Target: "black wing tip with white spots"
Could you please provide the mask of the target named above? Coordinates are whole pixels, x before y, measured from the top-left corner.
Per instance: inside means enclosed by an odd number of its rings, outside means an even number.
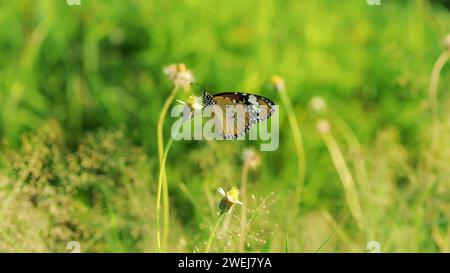
[[[203,106],[207,106],[214,105],[215,103],[213,97],[214,99],[214,96],[205,91],[206,92],[203,92],[202,96],[203,102]]]

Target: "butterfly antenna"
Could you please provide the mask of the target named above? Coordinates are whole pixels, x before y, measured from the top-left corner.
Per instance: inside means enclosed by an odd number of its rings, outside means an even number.
[[[202,88],[202,93],[206,93],[207,92],[205,88],[199,83],[195,82],[188,83],[191,85],[196,85],[200,86],[201,90]]]

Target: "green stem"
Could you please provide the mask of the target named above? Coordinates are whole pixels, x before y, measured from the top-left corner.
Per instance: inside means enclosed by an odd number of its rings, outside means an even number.
[[[240,233],[239,246],[239,250],[240,252],[244,252],[246,233],[246,221],[247,219],[245,206],[241,208],[240,223]],[[241,200],[243,204],[247,204],[247,178],[249,166],[249,163],[247,159],[244,163],[241,176]]]
[[[156,211],[157,233],[157,244],[158,252],[162,252],[161,246],[161,242],[160,221],[161,199],[162,187],[163,189],[163,184],[165,173],[165,164],[168,154],[169,150],[172,145],[174,139],[171,137],[168,142],[165,149],[163,156],[161,159],[161,165],[159,173],[158,185],[157,192]]]
[[[433,126],[432,145],[434,151],[437,146],[437,138],[439,134],[438,119],[437,99],[438,87],[440,73],[443,67],[447,61],[450,57],[450,50],[445,50],[447,51],[442,52],[438,59],[436,61],[433,67],[430,80],[429,90],[429,94],[431,113]]]
[[[364,220],[362,211],[355,185],[352,175],[349,169],[338,144],[332,133],[328,131],[329,132],[322,132],[321,134],[331,156],[332,160],[334,164],[343,186],[345,193],[347,202],[351,213],[360,229],[364,228]]]
[[[205,253],[208,253],[210,249],[211,244],[215,234],[217,228],[219,223],[222,218],[222,216],[226,213],[220,213],[212,230],[208,239],[207,245],[205,249]]]
[[[158,252],[162,252],[161,242],[160,221],[161,199],[161,194],[163,190],[164,182],[166,178],[166,172],[165,165],[168,155],[168,153],[173,143],[174,139],[175,138],[171,136],[169,140],[164,149],[164,151],[163,155],[161,159],[159,174],[158,181],[157,195],[156,206],[156,211],[157,233],[157,248]],[[177,129],[175,131],[177,135],[176,134],[177,137],[179,133],[179,129],[183,126],[184,123],[189,121],[190,120],[185,120],[185,121],[181,123]],[[168,215],[165,216],[168,218]]]
[[[306,167],[305,158],[302,135],[292,104],[285,90],[283,88],[279,93],[285,108],[286,108],[291,129],[295,145],[297,157],[298,170],[297,179],[297,184],[295,193],[294,198],[295,203],[301,201],[301,195],[302,195],[305,176],[305,171]]]
[[[169,230],[169,201],[168,186],[167,179],[163,162],[163,155],[164,151],[163,146],[163,127],[164,119],[167,114],[168,110],[176,95],[178,91],[178,85],[175,85],[172,90],[171,93],[165,102],[162,109],[158,120],[157,129],[157,138],[158,156],[160,167],[160,174],[162,181],[162,192],[159,188],[160,186],[158,183],[157,208],[157,244],[158,252],[162,251],[160,231],[160,214],[161,192],[163,196],[164,225],[163,223],[163,246],[165,246],[168,238]]]
[[[353,157],[353,161],[356,172],[356,176],[359,183],[365,190],[370,190],[370,185],[364,156],[362,147],[357,137],[351,128],[342,117],[341,117],[336,113],[332,113],[331,116],[337,129],[338,129],[344,138],[347,143],[350,152]]]

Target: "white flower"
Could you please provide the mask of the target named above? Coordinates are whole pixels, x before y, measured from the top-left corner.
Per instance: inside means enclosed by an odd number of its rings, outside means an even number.
[[[195,81],[192,71],[191,71],[187,69],[185,64],[181,63],[177,64],[171,64],[163,68],[163,72],[173,84],[184,88],[185,89],[189,89],[189,84]]]
[[[177,100],[177,102],[186,106],[183,113],[184,113],[185,120],[190,119],[193,115],[193,113],[195,113],[203,108],[200,97],[192,96],[191,96],[185,101]]]
[[[309,103],[312,109],[316,112],[322,112],[326,107],[326,103],[324,99],[322,97],[318,96],[314,96],[310,101]]]
[[[203,108],[201,101],[201,98],[194,96],[189,96],[188,100],[184,101],[178,100],[176,100],[180,103],[187,106],[191,111],[200,110]]]
[[[449,49],[450,51],[450,34],[447,34],[445,38],[444,39],[444,45],[448,51]]]
[[[330,130],[330,125],[328,121],[324,119],[320,119],[316,124],[316,127],[318,131],[322,134],[328,133]]]
[[[258,168],[261,163],[261,158],[260,156],[257,152],[252,149],[245,149],[243,152],[243,160],[248,163],[249,168],[254,170]]]
[[[227,192],[224,191],[223,188],[219,187],[218,191],[222,196],[223,197],[219,204],[219,208],[222,214],[223,213],[227,211],[235,204],[243,205],[243,203],[238,200],[239,195],[239,191],[236,187],[232,187],[232,189]]]

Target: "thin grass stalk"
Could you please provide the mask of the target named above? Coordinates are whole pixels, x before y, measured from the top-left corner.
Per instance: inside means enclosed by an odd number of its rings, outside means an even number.
[[[363,193],[367,193],[371,191],[371,187],[367,171],[365,159],[363,154],[363,150],[361,145],[357,137],[351,128],[348,124],[340,115],[336,113],[332,113],[333,124],[343,137],[348,146],[350,154],[354,157],[352,161],[356,176],[356,182],[359,186]],[[373,231],[370,225],[365,224],[367,237],[372,238],[373,236]]]
[[[287,112],[288,118],[293,136],[296,151],[297,159],[297,171],[296,188],[294,196],[294,203],[296,204],[301,201],[301,196],[303,192],[306,165],[302,134],[295,114],[293,106],[284,88],[279,90],[279,93],[283,104]]]
[[[345,121],[342,117],[335,113],[334,112],[333,117],[335,126],[340,132],[347,143],[351,154],[357,158],[353,160],[356,173],[356,178],[360,185],[364,187],[364,189],[368,190],[370,186],[365,160],[363,154],[363,150],[359,141],[355,134],[349,125]]]
[[[245,207],[241,207],[240,224],[240,229],[239,248],[239,252],[244,252],[246,235],[247,215],[247,211]],[[248,160],[245,160],[242,170],[241,177],[241,185],[240,189],[241,197],[243,204],[247,204],[247,182],[248,178],[249,162]]]
[[[160,223],[161,199],[161,195],[163,188],[165,172],[165,161],[166,163],[168,153],[171,147],[174,140],[171,136],[168,142],[164,151],[163,157],[161,159],[161,165],[159,173],[158,184],[157,192],[156,209],[157,234],[157,248],[158,252],[162,252],[161,236],[160,227]]]
[[[206,248],[205,249],[205,253],[209,253],[209,252],[211,245],[213,239],[216,231],[221,219],[224,217],[222,216],[226,213],[220,213],[217,218],[216,222],[215,223],[208,239]]]
[[[346,232],[336,221],[330,213],[326,210],[322,210],[321,212],[324,218],[332,227],[336,232],[336,233],[343,242],[351,247],[356,250],[358,249],[358,245],[353,241],[350,235],[346,233]]]
[[[161,194],[163,190],[165,177],[166,173],[165,164],[167,160],[168,154],[169,151],[173,143],[174,139],[174,137],[170,136],[169,140],[164,149],[164,151],[163,155],[161,159],[159,174],[158,179],[157,195],[156,206],[156,214],[157,230],[157,248],[158,252],[162,252],[161,234],[160,229],[161,223],[160,225],[161,198]],[[175,131],[176,133],[177,131],[177,137],[179,133],[179,129],[184,125],[184,123],[190,121],[188,120],[187,120],[182,123],[179,126]],[[166,217],[169,217],[168,213]]]
[[[160,173],[162,176],[162,181],[163,209],[164,215],[163,230],[162,234],[163,234],[162,246],[161,245],[159,216],[160,218],[159,210],[161,199],[161,192],[162,191],[158,190],[157,197],[157,237],[158,251],[161,252],[163,247],[165,247],[167,243],[169,231],[169,199],[167,177],[165,171],[163,160],[164,149],[163,144],[164,143],[163,130],[164,118],[166,117],[168,110],[170,106],[174,100],[177,93],[179,89],[178,85],[174,85],[170,95],[165,102],[159,116],[157,127],[157,138],[158,156],[160,168]],[[160,186],[158,183],[158,189]]]
[[[433,67],[430,80],[429,89],[429,100],[431,112],[433,128],[432,139],[432,148],[434,151],[437,147],[439,131],[440,131],[438,124],[438,109],[437,104],[438,106],[437,100],[438,86],[440,74],[443,67],[450,57],[450,50],[445,50],[447,51],[442,52],[436,61]]]
[[[335,229],[325,240],[319,247],[319,248],[314,251],[314,253],[319,253],[324,246],[333,238],[337,231]]]
[[[321,132],[324,141],[328,149],[343,186],[345,192],[346,198],[350,211],[358,226],[361,230],[364,226],[364,222],[363,215],[361,207],[355,185],[352,175],[343,156],[342,152],[336,140],[329,130]]]

